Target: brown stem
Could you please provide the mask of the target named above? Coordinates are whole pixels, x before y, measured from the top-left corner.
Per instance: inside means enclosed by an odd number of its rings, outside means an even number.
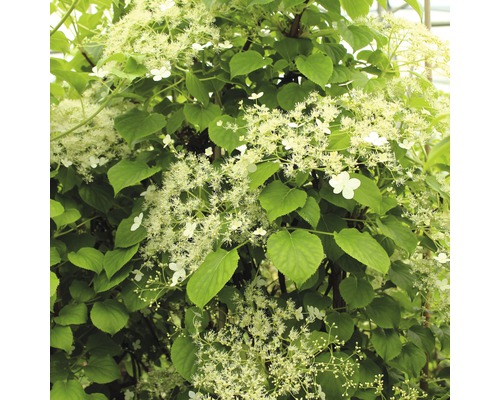
[[[296,38],[299,36],[300,32],[300,23],[304,10],[299,14],[296,14],[288,35],[290,37]],[[304,5],[306,5],[307,4],[309,0],[305,0]]]

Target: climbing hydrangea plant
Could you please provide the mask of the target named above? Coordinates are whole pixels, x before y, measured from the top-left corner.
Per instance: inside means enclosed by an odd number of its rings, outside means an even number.
[[[449,399],[449,98],[432,84],[430,71],[448,75],[448,47],[422,25],[403,20],[388,12],[370,15],[371,0],[231,0],[52,0],[50,10],[62,20],[51,32],[51,146],[51,253],[51,399],[362,399]],[[422,16],[418,2],[406,1]]]

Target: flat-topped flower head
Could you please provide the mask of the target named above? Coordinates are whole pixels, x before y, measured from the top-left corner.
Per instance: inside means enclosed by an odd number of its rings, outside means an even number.
[[[143,217],[143,213],[142,212],[136,217],[134,217],[134,221],[130,229],[132,231],[133,231],[137,230],[140,226],[142,222]]]
[[[364,141],[372,144],[375,146],[381,146],[387,144],[388,142],[386,138],[381,136],[376,132],[372,131],[369,135],[363,138]]]
[[[342,193],[342,196],[347,199],[352,199],[354,196],[354,190],[358,188],[361,183],[359,179],[355,178],[351,178],[348,172],[344,171],[339,174],[332,177],[329,181],[330,186],[334,188],[333,192],[336,194]]]

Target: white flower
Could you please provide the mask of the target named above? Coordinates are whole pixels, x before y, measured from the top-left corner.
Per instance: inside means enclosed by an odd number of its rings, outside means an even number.
[[[138,282],[141,281],[141,280],[144,275],[140,270],[136,269],[131,272],[134,274],[134,280]]]
[[[145,197],[149,195],[151,193],[156,189],[156,186],[154,185],[149,185],[145,191],[141,193],[140,192],[140,196]]]
[[[219,48],[228,49],[232,48],[233,46],[233,45],[230,41],[226,40],[225,39],[224,43],[219,43],[218,46]]]
[[[164,66],[159,69],[153,69],[149,72],[153,75],[153,80],[155,81],[159,81],[163,79],[167,78],[171,75],[170,66],[169,64],[168,68]]]
[[[100,166],[105,164],[108,160],[104,157],[96,158],[98,157],[92,156],[91,156],[89,160],[90,162],[90,166],[93,168],[97,168],[97,166]]]
[[[135,396],[134,392],[133,392],[128,389],[124,392],[124,400],[132,400],[136,397]]]
[[[256,100],[263,96],[264,94],[264,92],[260,92],[258,93],[253,93],[247,98],[251,100]]]
[[[282,143],[283,145],[285,150],[289,150],[292,149],[292,144],[290,140],[284,139],[283,138]]]
[[[138,217],[134,217],[134,221],[130,229],[132,231],[133,231],[137,230],[140,226],[142,222],[143,217],[143,213],[141,212]]]
[[[92,69],[93,72],[88,75],[91,76],[95,76],[102,79],[106,77],[108,73],[108,71],[103,68],[97,68],[97,66],[94,66]]]
[[[297,309],[296,308],[294,315],[295,313],[295,317],[297,321],[299,321],[303,319],[302,306]]]
[[[450,288],[450,286],[447,278],[445,278],[441,280],[437,280],[436,283],[437,288],[442,291],[449,290]]]
[[[178,265],[175,263],[169,263],[169,269],[170,269],[175,272],[174,273],[172,277],[172,282],[169,286],[175,286],[180,281],[184,280],[186,277],[186,272],[183,267]]]
[[[65,167],[68,167],[72,165],[73,164],[72,161],[71,161],[67,159],[62,159],[61,162]]]
[[[442,252],[433,258],[438,262],[443,264],[449,262],[450,260],[447,255],[447,254]]]
[[[290,123],[287,124],[287,125],[292,128],[297,128],[300,126],[296,123],[292,122]]]
[[[318,119],[316,119],[315,122],[316,124],[320,129],[323,133],[327,134],[331,134],[331,132],[327,124]]]
[[[398,143],[399,147],[404,148],[402,149],[407,149],[407,150],[411,148],[414,144],[414,142],[411,142],[406,139],[401,143]]]
[[[221,127],[223,125],[223,121],[222,120],[218,120],[220,121],[217,121],[216,125],[219,127]]]
[[[134,350],[138,350],[141,349],[141,341],[142,340],[138,339],[136,341],[132,343],[132,346]]]
[[[257,236],[263,236],[268,232],[265,230],[261,227],[260,227],[254,231],[253,234]]]
[[[199,392],[196,393],[192,391],[188,391],[189,399],[194,400],[201,400],[203,399],[203,395]]]
[[[381,146],[388,143],[387,139],[384,137],[379,136],[377,132],[372,131],[369,135],[363,138],[365,142],[367,142],[372,144],[375,146]]]
[[[185,228],[185,229],[182,234],[184,236],[190,238],[192,237],[196,228],[197,224],[196,222],[193,223],[187,222]]]
[[[257,165],[252,163],[247,166],[247,170],[249,173],[253,173],[257,171]]]
[[[213,155],[213,151],[212,147],[209,147],[205,149],[205,155],[209,157]]]
[[[201,45],[198,43],[193,43],[191,47],[192,47],[192,49],[197,51],[201,51],[206,48],[211,46],[212,44],[211,42],[207,42],[205,45]]]
[[[159,6],[160,10],[163,12],[175,6],[175,1],[171,0],[167,0],[167,1]]]
[[[342,192],[342,196],[346,199],[352,199],[354,195],[354,190],[358,188],[361,183],[359,179],[355,178],[350,178],[349,172],[343,171],[338,175],[334,175],[329,181],[330,186],[334,188],[333,193],[338,194]]]
[[[167,134],[163,140],[164,146],[163,146],[164,148],[168,146],[173,143],[173,140],[170,135]]]
[[[236,147],[236,150],[241,151],[239,152],[243,155],[245,152],[247,148],[247,146],[246,145],[243,145]]]
[[[313,319],[323,319],[325,316],[325,311],[324,311],[312,306],[307,306],[307,310],[310,318]]]
[[[268,29],[264,29],[264,28],[260,30],[260,36],[269,36],[271,31]]]
[[[231,222],[230,229],[231,230],[233,231],[238,229],[242,226],[242,222],[239,220],[234,220]]]

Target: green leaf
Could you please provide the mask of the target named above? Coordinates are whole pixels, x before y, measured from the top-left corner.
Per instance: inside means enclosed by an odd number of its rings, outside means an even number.
[[[210,138],[216,145],[228,150],[229,154],[236,148],[247,142],[240,140],[240,136],[244,136],[245,132],[244,125],[245,127],[245,122],[241,120],[227,115],[223,115],[210,122],[208,129],[208,133]]]
[[[167,134],[171,135],[177,131],[182,125],[185,119],[184,112],[183,108],[181,108],[169,115],[167,122],[166,128]]]
[[[297,210],[297,213],[307,222],[308,222],[315,230],[319,221],[321,212],[318,204],[316,200],[312,197],[308,195],[305,205]]]
[[[161,130],[167,124],[164,116],[160,114],[154,113],[151,114],[145,111],[134,108],[126,113],[115,118],[114,125],[119,134],[132,146],[144,138]]]
[[[99,183],[95,182],[87,186],[84,184],[78,188],[78,192],[83,201],[94,208],[105,213],[107,213],[111,207],[113,202],[113,191],[111,187],[107,184]]]
[[[340,25],[341,29],[341,33],[346,42],[351,46],[354,52],[368,45],[372,41],[374,37],[371,31],[368,27],[360,25],[350,25],[346,27]]]
[[[348,228],[334,233],[335,240],[339,247],[352,257],[371,268],[376,270],[384,274],[388,272],[390,265],[390,260],[385,250],[368,232],[360,232],[354,228]]]
[[[303,74],[309,79],[323,88],[328,82],[333,72],[333,63],[331,58],[321,53],[317,53],[309,56],[308,57],[300,56],[295,59],[295,62],[299,71]]]
[[[415,276],[411,273],[411,269],[409,265],[407,265],[401,261],[397,260],[392,264],[388,274],[390,280],[399,287],[407,292],[411,292],[414,288]]]
[[[336,311],[332,311],[327,314],[324,320],[327,330],[330,334],[330,336],[337,336],[341,340],[346,342],[350,339],[354,332],[354,322],[350,315],[346,313],[340,313]]]
[[[366,306],[371,303],[375,296],[375,293],[371,284],[365,279],[359,278],[352,275],[342,280],[339,286],[340,293],[342,297],[350,307],[357,308],[362,308]]]
[[[392,359],[400,354],[403,346],[400,337],[396,331],[392,330],[385,330],[380,328],[376,328],[372,333],[370,340],[374,347],[376,352],[385,360],[383,361],[388,361]]]
[[[304,0],[282,0],[282,3],[285,8],[285,9],[289,9],[297,5],[303,4],[304,2]]]
[[[342,352],[335,352],[332,354],[329,352],[324,352],[316,357],[316,363],[335,364],[324,371],[317,372],[316,377],[316,383],[321,385],[322,390],[325,394],[327,399],[331,400],[350,399],[356,390],[357,384],[359,377],[358,364],[354,362],[349,361],[350,356]],[[334,374],[332,370],[342,369],[348,367],[349,371],[348,375],[341,373]]]
[[[120,371],[118,366],[114,360],[109,354],[104,356],[91,356],[88,361],[86,366],[84,367],[84,371],[87,377],[92,381],[97,383],[102,384],[108,383],[118,379],[121,377]]]
[[[73,341],[73,334],[71,328],[68,326],[59,326],[55,325],[50,331],[50,346],[56,348],[64,350],[68,353],[70,352],[72,347]]]
[[[404,0],[407,4],[411,6],[418,14],[419,15],[421,20],[422,20],[423,12],[423,10],[418,0]]]
[[[108,278],[110,278],[134,256],[139,248],[139,244],[126,249],[118,249],[110,251],[107,251],[105,255],[104,254],[103,264],[105,272]]]
[[[406,343],[403,347],[402,352],[388,364],[405,372],[412,378],[416,378],[420,376],[420,371],[424,366],[427,361],[427,358],[423,350],[422,350],[412,343]]]
[[[218,250],[209,254],[201,265],[194,273],[189,280],[187,286],[187,293],[190,300],[201,309],[220,291],[232,276],[237,267],[239,258],[238,252],[234,249],[229,252],[223,249]]]
[[[369,318],[376,324],[380,327],[390,329],[398,327],[401,317],[401,312],[399,304],[394,300],[388,296],[375,298],[367,307],[366,312]]]
[[[186,103],[183,108],[184,115],[187,121],[201,131],[207,128],[212,121],[216,118],[221,115],[221,110],[218,105],[213,104],[209,104],[206,108],[201,104],[196,104]]]
[[[200,309],[197,307],[191,307],[186,310],[185,317],[185,325],[187,330],[191,335],[195,335],[197,333],[204,331],[207,327],[209,323],[209,315],[208,311]]]
[[[307,198],[307,193],[302,190],[289,187],[278,180],[277,180],[266,186],[259,196],[259,201],[262,206],[267,212],[270,221],[274,221],[278,217],[288,214],[300,207],[305,205]]]
[[[109,279],[104,271],[95,278],[93,282],[94,292],[99,293],[104,292],[110,289],[115,287],[128,277],[133,267],[130,264],[122,268]]]
[[[115,247],[120,248],[127,248],[131,247],[145,239],[147,235],[147,231],[142,225],[138,227],[135,231],[131,231],[131,228],[134,223],[134,218],[140,214],[132,214],[131,216],[121,221],[117,229],[115,239]]]
[[[81,218],[81,214],[80,213],[77,209],[76,209],[71,208],[67,209],[61,214],[57,216],[52,218],[56,225],[58,229],[59,229],[64,226],[68,225],[74,222],[75,222]]]
[[[324,184],[321,188],[319,193],[322,198],[335,206],[343,208],[350,212],[352,212],[356,206],[356,201],[353,199],[346,199],[340,194],[333,194],[333,188],[327,184]],[[360,189],[359,188],[355,190],[355,192]]]
[[[78,325],[83,324],[87,322],[87,306],[81,302],[76,304],[69,304],[63,307],[60,311],[58,316],[53,319],[57,324],[62,326],[73,325]]]
[[[141,181],[152,176],[160,170],[160,167],[154,167],[150,168],[146,163],[141,161],[121,160],[109,169],[107,175],[114,191],[115,196],[124,188],[140,184]]]
[[[50,266],[52,266],[58,264],[61,260],[59,253],[56,247],[51,247],[50,250]]]
[[[64,53],[64,54],[69,52],[70,46],[69,41],[65,34],[61,31],[57,31],[51,36],[50,37],[50,49],[54,51]]]
[[[190,94],[203,104],[206,107],[210,101],[209,91],[205,84],[192,73],[188,72],[186,75],[186,86]]]
[[[379,212],[381,207],[382,197],[381,193],[378,187],[375,182],[371,179],[361,174],[351,174],[351,178],[355,178],[359,179],[361,183],[359,187],[354,190],[354,200],[363,205],[372,208],[374,211]]]
[[[257,188],[266,182],[268,178],[269,178],[281,168],[280,162],[265,162],[257,165],[256,171],[249,173],[248,176],[250,180],[249,187],[252,191]]]
[[[430,356],[434,350],[435,346],[435,337],[430,329],[421,325],[414,325],[408,329],[407,334],[409,341],[413,343],[423,350]]]
[[[58,287],[60,282],[58,277],[57,276],[54,272],[50,271],[50,296],[54,296],[52,295],[56,294],[57,288]]]
[[[197,347],[190,337],[183,336],[179,336],[174,341],[171,348],[171,354],[172,362],[176,370],[182,377],[188,381],[191,381],[192,376],[196,371],[197,351]]]
[[[377,0],[378,4],[385,9],[387,9],[387,0]]]
[[[410,254],[414,252],[418,244],[418,240],[417,236],[413,233],[411,229],[403,225],[403,223],[393,216],[388,216],[382,220],[377,219],[377,224],[382,234],[390,238],[401,248],[405,250]]]
[[[77,302],[84,302],[88,301],[93,298],[95,294],[94,290],[90,287],[88,282],[77,280],[73,280],[69,287],[69,291],[72,298]]]
[[[50,218],[53,218],[58,216],[64,213],[64,206],[59,202],[52,199],[50,199]]]
[[[296,103],[302,102],[309,95],[310,91],[306,88],[296,83],[292,82],[284,85],[278,91],[277,96],[277,100],[280,107],[287,111],[292,111],[295,107]]]
[[[78,267],[98,273],[102,272],[103,266],[103,261],[104,255],[98,250],[93,248],[87,247],[82,247],[76,253],[72,252],[68,253],[68,260],[73,264]]]
[[[345,220],[334,214],[326,214],[322,213],[320,217],[317,227],[319,231],[327,232],[331,232],[331,233],[340,231],[343,229],[347,228],[347,224]],[[326,256],[332,261],[336,261],[345,253],[337,244],[334,239],[332,235],[319,235],[322,242]]]
[[[318,268],[324,257],[323,248],[321,241],[317,236],[303,230],[296,230],[291,233],[285,229],[271,235],[268,240],[267,246],[268,256],[277,269],[296,283],[299,287],[311,277]]]
[[[267,65],[271,64],[272,60],[269,58],[264,58],[261,54],[256,51],[252,50],[247,51],[238,53],[233,56],[230,61],[229,65],[230,69],[231,79],[236,76],[244,75],[248,75],[249,73],[262,68]]]
[[[87,339],[85,347],[88,353],[94,356],[110,356],[112,357],[120,355],[123,351],[120,345],[112,339],[109,335],[99,331],[95,331],[97,332],[92,334]]]
[[[369,13],[371,5],[373,2],[373,0],[340,0],[341,5],[351,19],[355,19],[359,17],[365,16]]]
[[[450,165],[450,136],[447,136],[437,144],[431,148],[429,154],[425,163],[425,169],[428,170],[433,166],[437,164],[441,164]]]
[[[69,83],[80,95],[85,91],[89,78],[87,73],[77,72],[71,71],[67,71],[60,69],[54,68],[50,68],[50,72],[58,78]]]
[[[101,302],[95,303],[90,313],[90,317],[93,324],[102,331],[113,335],[121,330],[127,324],[129,317],[128,313],[124,305],[115,300],[108,299]]]
[[[81,383],[75,380],[70,380],[66,381],[56,381],[53,386],[50,392],[50,400],[87,400],[87,395],[83,389]]]

